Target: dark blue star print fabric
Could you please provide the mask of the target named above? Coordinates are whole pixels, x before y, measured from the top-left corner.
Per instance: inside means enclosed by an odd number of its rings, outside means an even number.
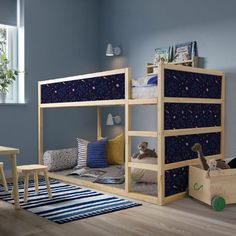
[[[171,103],[165,103],[164,114],[165,119],[164,124],[165,130],[178,129],[202,127],[209,127],[220,126],[221,124],[221,105],[219,104],[193,104]]]
[[[41,104],[50,103],[73,102],[86,101],[110,100],[121,99],[125,99],[125,74],[115,74],[117,75],[112,75],[100,77],[84,79],[47,84],[41,86]]]
[[[221,99],[221,76],[203,74],[165,69],[164,73],[165,77],[164,85],[165,89],[164,93],[166,97],[204,98],[217,99]],[[221,126],[221,108],[220,104],[211,104],[165,103],[164,112],[164,126],[165,130],[207,127]],[[168,164],[197,158],[197,154],[191,151],[193,144],[197,142],[201,143],[203,147],[203,151],[205,156],[220,154],[220,149],[221,133],[206,133],[204,134],[200,134],[166,137],[165,140],[165,163]],[[165,197],[186,191],[188,184],[188,166],[165,171]]]
[[[180,167],[182,168],[178,168],[170,170],[165,171],[165,196],[168,197],[168,196],[183,192],[184,192],[187,190],[188,184],[188,167]]]
[[[192,152],[191,148],[195,143],[199,143],[201,144],[203,148],[203,152],[205,156],[220,154],[220,145],[221,137],[220,133],[206,133],[204,134],[185,135],[166,137],[165,140],[165,162],[166,164],[171,163],[194,159],[197,158],[197,154],[193,152]]]
[[[164,86],[165,90],[164,92],[166,97],[179,97],[200,98],[208,98],[221,99],[221,76],[212,75],[180,71],[165,69],[164,71],[165,79]]]

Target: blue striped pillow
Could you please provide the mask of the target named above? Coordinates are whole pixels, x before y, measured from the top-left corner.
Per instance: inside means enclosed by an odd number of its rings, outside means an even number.
[[[103,168],[108,166],[107,159],[107,139],[103,139],[93,143],[89,143],[87,149],[87,166],[91,168]]]

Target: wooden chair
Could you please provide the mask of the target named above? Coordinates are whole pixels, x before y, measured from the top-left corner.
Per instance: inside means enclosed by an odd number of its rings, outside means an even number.
[[[43,172],[45,179],[46,184],[49,197],[50,199],[52,196],[48,175],[48,171],[47,166],[35,164],[33,165],[27,165],[17,166],[17,173],[23,173],[24,177],[24,202],[27,202],[28,200],[28,194],[29,178],[29,174],[32,173],[34,174],[34,180],[35,188],[35,192],[38,193],[38,176],[40,172]]]
[[[8,188],[5,176],[3,166],[4,168],[4,166],[3,162],[0,162],[0,174],[2,181],[3,187],[4,185],[4,189],[7,193],[8,189]]]

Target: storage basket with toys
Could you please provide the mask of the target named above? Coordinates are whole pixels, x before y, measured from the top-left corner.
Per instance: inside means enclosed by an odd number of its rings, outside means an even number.
[[[218,211],[222,211],[225,207],[226,204],[236,203],[236,169],[230,169],[230,166],[221,160],[214,160],[212,159],[207,162],[203,154],[202,149],[200,144],[195,144],[192,148],[193,151],[197,152],[203,166],[189,166],[189,195],[196,199],[197,199],[209,205],[211,205],[214,210]]]

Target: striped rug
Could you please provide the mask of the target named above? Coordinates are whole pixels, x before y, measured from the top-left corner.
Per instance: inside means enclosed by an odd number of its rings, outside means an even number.
[[[51,188],[53,197],[50,199],[48,198],[46,186],[44,180],[39,180],[39,192],[37,195],[34,190],[34,182],[30,180],[29,187],[28,203],[24,203],[24,186],[23,182],[19,182],[19,190],[20,202],[21,208],[29,211],[47,219],[55,222],[61,224],[94,216],[113,212],[138,206],[142,205],[131,201],[123,199],[100,193],[95,191],[74,186],[53,180],[50,180]],[[13,204],[13,200],[10,193],[4,192],[3,186],[0,185],[0,199],[9,203]],[[12,184],[9,184],[9,192],[12,188]]]

